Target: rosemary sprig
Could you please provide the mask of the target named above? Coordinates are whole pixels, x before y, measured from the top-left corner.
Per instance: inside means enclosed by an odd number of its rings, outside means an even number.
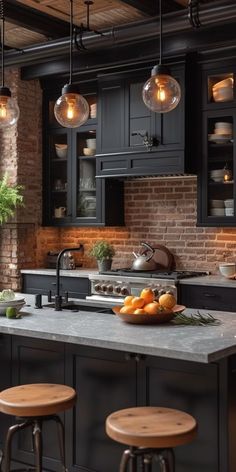
[[[219,325],[221,322],[210,314],[202,314],[198,311],[197,313],[192,313],[194,314],[187,315],[183,313],[177,313],[171,322],[174,324],[179,325],[187,325],[198,326],[215,325]]]

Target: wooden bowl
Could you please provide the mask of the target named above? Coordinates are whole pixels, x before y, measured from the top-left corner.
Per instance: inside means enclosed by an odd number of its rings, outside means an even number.
[[[163,311],[157,314],[158,315],[140,314],[128,314],[120,313],[121,306],[116,306],[112,308],[113,312],[123,321],[127,323],[134,324],[160,324],[167,323],[173,319],[176,313],[181,313],[186,307],[182,305],[175,305],[175,307],[170,311]]]

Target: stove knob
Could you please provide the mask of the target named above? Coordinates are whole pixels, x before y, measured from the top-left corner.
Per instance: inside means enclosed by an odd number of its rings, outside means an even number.
[[[102,284],[101,289],[104,293],[105,292],[107,291],[107,286],[104,284]]]
[[[112,286],[111,284],[107,286],[107,291],[108,293],[112,293],[113,291],[113,284]]]
[[[114,287],[114,292],[118,294],[122,293],[121,292],[121,288],[119,285]]]
[[[122,286],[124,287],[121,287],[120,293],[123,295],[128,295],[129,293],[129,291],[127,287],[126,286]]]
[[[160,296],[166,293],[167,292],[163,289],[160,289],[158,293],[159,293],[159,297]]]
[[[100,292],[101,290],[101,285],[99,284],[95,284],[94,288],[96,292]]]

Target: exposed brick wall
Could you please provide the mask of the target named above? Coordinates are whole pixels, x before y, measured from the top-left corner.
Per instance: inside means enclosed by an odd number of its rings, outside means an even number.
[[[0,134],[0,176],[7,170],[12,182],[24,185],[25,208],[20,208],[12,221],[0,228],[0,289],[4,287],[20,288],[20,268],[45,267],[46,253],[50,250],[61,249],[66,246],[75,246],[80,242],[84,244],[85,251],[83,256],[78,255],[77,259],[82,261],[84,267],[96,267],[96,262],[88,256],[88,250],[94,241],[104,238],[114,244],[116,251],[113,266],[117,267],[132,264],[132,250],[138,250],[140,241],[145,240],[152,244],[164,244],[174,253],[177,269],[207,269],[217,273],[218,262],[223,260],[231,261],[236,259],[236,228],[204,228],[196,226],[196,205],[197,199],[196,178],[133,180],[125,181],[125,218],[126,226],[122,228],[41,228],[42,155],[41,130],[41,103],[42,95],[38,81],[21,82],[18,71],[14,70],[6,73],[6,83],[17,96],[21,114],[17,126]]]

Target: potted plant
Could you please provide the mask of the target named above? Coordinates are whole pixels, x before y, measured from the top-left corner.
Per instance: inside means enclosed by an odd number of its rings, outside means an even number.
[[[99,240],[101,241],[96,241],[94,245],[91,248],[89,254],[93,257],[97,259],[98,267],[100,272],[105,271],[111,269],[112,261],[113,256],[115,255],[115,251],[113,246],[108,242],[104,240]]]
[[[23,204],[23,197],[20,193],[23,187],[18,185],[9,185],[7,175],[6,173],[0,181],[0,224],[6,223],[10,217],[14,216],[14,214],[16,207]]]

